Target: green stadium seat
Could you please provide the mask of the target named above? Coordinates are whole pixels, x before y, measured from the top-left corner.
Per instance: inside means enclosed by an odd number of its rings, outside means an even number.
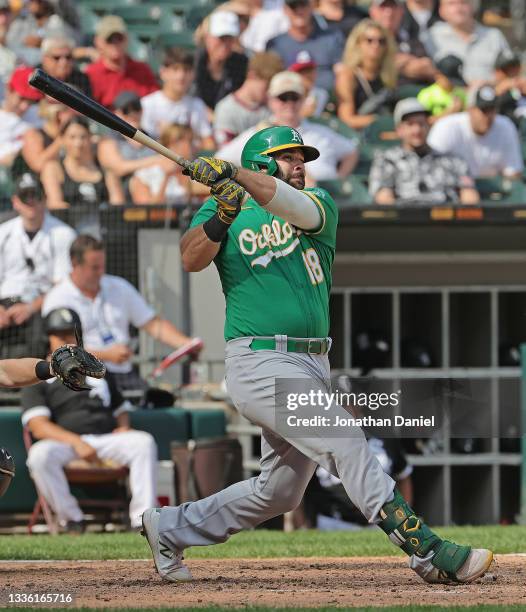
[[[195,440],[206,438],[222,437],[226,435],[226,416],[224,411],[220,409],[197,409],[188,411],[190,422],[190,437]]]
[[[345,137],[352,139],[357,139],[361,136],[358,132],[339,119],[338,117],[327,113],[319,117],[309,117],[307,121],[328,127]]]
[[[420,91],[428,85],[425,84],[406,84],[397,87],[394,93],[395,100],[401,100],[406,98],[410,98],[417,97]]]
[[[130,31],[128,34],[128,51],[133,58],[145,62],[150,63],[152,54],[152,50],[148,44],[140,40],[140,38],[134,32]]]
[[[98,21],[99,21],[99,17],[90,7],[80,4],[78,7],[78,12],[80,23],[80,28],[84,35],[94,35]]]
[[[514,180],[504,179],[499,176],[495,177],[480,178],[475,180],[475,185],[479,193],[482,202],[510,204],[513,205],[526,204],[526,186],[523,180]]]
[[[152,41],[152,45],[156,50],[160,51],[165,48],[172,47],[180,47],[193,50],[196,47],[193,36],[193,32],[186,31],[178,32],[165,32],[158,33],[158,36]]]
[[[112,0],[112,2],[108,2],[107,0],[77,0],[77,4],[79,8],[83,8],[88,9],[98,14],[114,14],[115,9],[122,6],[128,6],[134,3],[135,0]]]
[[[211,13],[215,6],[211,6],[208,4],[193,6],[189,10],[185,12],[185,19],[187,28],[191,30],[195,30],[207,16]]]
[[[149,432],[154,438],[158,447],[158,456],[160,460],[170,460],[170,445],[172,441],[184,442],[190,438],[190,420],[187,411],[177,408],[162,408],[153,410],[138,410],[130,413],[130,423],[133,428]]]
[[[337,179],[325,181],[319,181],[318,186],[327,190],[332,196],[336,202],[339,208],[346,208],[354,206],[367,205],[372,203],[372,199],[369,193],[365,182],[357,176],[350,176],[344,179]]]
[[[377,147],[389,147],[399,145],[400,141],[396,135],[395,130],[394,119],[392,115],[384,115],[386,116],[381,116],[363,130],[363,138],[364,142],[371,144]]]

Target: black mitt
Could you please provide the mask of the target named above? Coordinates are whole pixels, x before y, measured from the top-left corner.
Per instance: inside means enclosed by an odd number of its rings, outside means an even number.
[[[6,491],[15,475],[15,464],[13,458],[7,450],[3,448],[0,448],[0,497],[2,497]]]
[[[101,361],[85,350],[81,346],[69,345],[65,345],[60,347],[51,354],[51,370],[61,381],[65,386],[75,391],[87,390],[91,388],[85,385],[85,381],[86,377],[103,378],[106,372],[106,367]]]

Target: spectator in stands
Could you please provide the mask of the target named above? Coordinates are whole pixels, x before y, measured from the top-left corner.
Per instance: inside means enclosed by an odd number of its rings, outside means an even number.
[[[470,92],[467,112],[454,114],[437,121],[431,129],[427,143],[438,152],[458,155],[468,164],[469,172],[474,178],[501,175],[512,179],[521,177],[523,170],[523,162],[519,138],[516,127],[509,118],[497,114],[498,100],[494,89],[488,85],[483,86]]]
[[[152,150],[137,142],[122,135],[115,131],[111,130],[102,137],[98,145],[98,158],[101,165],[105,170],[112,173],[121,180],[122,187],[125,193],[125,200],[128,201],[131,197],[129,193],[129,181],[135,171],[158,164],[163,157],[155,154]],[[129,91],[123,91],[115,99],[113,104],[116,115],[138,129],[142,129],[142,111],[141,100],[136,93]]]
[[[247,70],[248,60],[246,55],[233,50],[235,42],[240,33],[239,20],[236,14],[228,11],[219,11],[211,14],[209,20],[208,31],[205,36],[205,45],[198,52],[196,60],[195,94],[203,100],[209,109],[214,109],[217,103],[228,94],[238,89],[245,80]]]
[[[81,235],[71,244],[70,253],[72,268],[71,275],[53,288],[47,296],[43,306],[44,317],[53,309],[63,307],[73,308],[80,315],[86,348],[106,363],[109,372],[114,375],[117,385],[121,389],[143,389],[147,386],[145,382],[132,367],[131,358],[133,352],[130,346],[130,325],[142,329],[154,338],[174,348],[178,348],[191,340],[178,330],[171,322],[156,315],[154,311],[135,288],[123,278],[105,274],[105,253],[103,243],[88,235]]]
[[[63,159],[47,161],[42,172],[42,180],[50,209],[57,209],[73,207],[82,205],[97,208],[101,203],[124,204],[124,194],[119,179],[110,171],[103,171],[93,151],[93,143],[88,121],[82,116],[74,116],[66,122],[61,131],[64,154]]]
[[[309,0],[285,0],[285,11],[290,23],[288,31],[270,40],[267,44],[267,50],[274,51],[280,55],[285,66],[293,64],[299,52],[304,50],[308,51],[318,66],[318,74],[317,85],[327,90],[331,90],[334,83],[334,77],[333,66],[341,59],[344,43],[343,36],[339,30],[322,29],[314,17],[312,8]]]
[[[473,204],[478,203],[479,199],[473,180],[469,175],[467,164],[452,153],[437,153],[426,142],[429,129],[428,112],[416,98],[407,98],[397,103],[394,113],[395,125],[402,145],[377,151],[371,168],[369,186],[370,192],[377,204],[414,203],[428,203],[435,204],[454,203]]]
[[[424,38],[424,43],[429,54],[434,60],[438,60],[446,55],[453,55],[459,58],[463,63],[463,77],[468,84],[480,85],[480,81],[489,81],[492,77],[496,60],[500,52],[509,48],[508,43],[500,30],[481,25],[474,19],[474,7],[473,0],[440,0],[440,16],[445,21],[438,21],[428,30]]]
[[[89,65],[86,70],[91,83],[94,98],[103,105],[110,107],[120,92],[125,91],[133,91],[141,97],[159,89],[156,79],[148,64],[133,59],[127,54],[128,40],[126,25],[121,17],[113,15],[106,15],[97,24],[95,36],[95,46],[100,54],[100,59]]]
[[[0,351],[8,351],[2,357],[19,357],[25,354],[43,355],[42,347],[38,345],[40,326],[40,311],[44,297],[54,284],[66,277],[70,270],[69,247],[75,236],[73,229],[47,212],[41,183],[35,175],[27,173],[20,176],[15,183],[15,191],[11,201],[18,216],[0,225]]]
[[[33,69],[26,67],[20,67],[13,72],[9,81],[5,97],[0,110],[0,165],[10,167],[23,145],[23,136],[32,126],[23,118],[30,107],[44,97],[42,93],[29,85],[28,79]]]
[[[439,0],[406,0],[404,8],[404,12],[401,25],[401,29],[407,32],[410,39],[421,39],[426,31],[435,23],[440,20],[439,11]]]
[[[338,117],[354,129],[362,129],[374,121],[379,113],[391,109],[390,98],[397,81],[397,72],[395,67],[396,45],[390,32],[376,22],[366,18],[356,26],[347,40],[342,61],[335,69],[336,75],[336,91],[338,102]]]
[[[300,75],[305,91],[305,98],[302,110],[302,116],[306,117],[313,116],[317,117],[321,115],[329,100],[329,92],[326,90],[315,85],[317,78],[317,64],[311,56],[309,52],[305,50],[298,53],[294,63],[288,67],[289,71],[295,72]]]
[[[182,173],[183,168],[166,158],[159,156],[157,165],[144,168],[135,172],[130,182],[130,190],[132,201],[136,204],[175,204],[197,202],[202,201],[204,195],[209,194],[209,189],[199,183],[192,181]],[[161,133],[160,143],[187,159],[193,159],[195,151],[194,144],[194,136],[192,128],[187,125],[173,124],[165,127]]]
[[[517,124],[522,119],[526,116],[526,78],[521,73],[521,60],[519,55],[511,50],[504,50],[499,55],[496,60],[494,77],[495,89],[498,96],[498,112],[508,117]]]
[[[185,49],[173,48],[165,50],[159,72],[163,88],[142,98],[142,127],[152,138],[158,138],[164,127],[173,123],[186,124],[192,127],[198,149],[214,149],[215,145],[212,135],[212,128],[209,121],[206,106],[200,98],[189,95],[189,91],[195,77],[193,54]]]
[[[270,81],[274,75],[283,70],[283,65],[280,57],[274,52],[261,52],[253,55],[250,60],[248,66],[247,76],[243,84],[239,89],[225,97],[217,104],[214,115],[214,133],[216,142],[220,146],[231,140],[240,133],[267,118],[270,114],[267,104],[267,93]]]
[[[331,28],[339,30],[346,39],[354,27],[363,19],[367,17],[367,12],[363,9],[356,6],[354,1],[338,0],[316,0],[315,5],[315,17]]]
[[[39,64],[41,59],[41,46],[43,39],[50,37],[65,37],[77,40],[76,32],[56,13],[52,3],[48,0],[29,0],[27,13],[18,15],[12,22],[7,35],[7,44],[15,53],[20,61],[28,65],[35,66]]]
[[[396,66],[399,73],[399,84],[416,83],[431,83],[434,79],[434,67],[424,45],[418,35],[414,36],[401,25],[404,14],[404,5],[402,0],[372,0],[369,12],[371,18],[380,24],[394,36],[398,46],[398,51],[396,55]]]
[[[104,379],[86,378],[89,389],[78,392],[68,389],[55,378],[28,388],[28,392],[22,394],[22,422],[36,441],[28,451],[27,465],[39,491],[50,505],[66,532],[79,534],[85,530],[85,518],[76,498],[71,493],[63,467],[75,460],[83,460],[95,466],[107,463],[128,466],[131,497],[129,512],[131,528],[136,529],[141,526],[141,513],[157,501],[156,492],[157,472],[157,448],[153,437],[147,432],[131,430],[128,412],[133,408],[122,396],[109,373]],[[79,318],[76,312],[68,308],[59,308],[50,312],[46,318],[50,352],[67,343],[75,344],[74,326]]]
[[[423,89],[419,92],[417,97],[420,102],[432,116],[431,121],[432,123],[441,117],[463,111],[467,101],[466,84],[462,76],[462,62],[457,57],[448,55],[444,57],[436,63],[436,80],[434,84]]]
[[[49,74],[53,77],[69,84],[89,96],[92,96],[91,86],[88,76],[75,67],[73,52],[75,48],[75,42],[69,38],[55,36],[44,39],[41,46],[42,58],[42,62],[41,67]]]
[[[272,114],[269,120],[246,130],[217,152],[217,157],[239,164],[243,147],[250,136],[260,129],[273,125],[284,125],[292,127],[298,130],[306,144],[315,144],[320,152],[320,158],[309,163],[309,173],[306,180],[310,184],[319,180],[329,180],[348,176],[356,164],[358,157],[358,151],[355,141],[347,138],[327,127],[304,120],[301,115],[305,92],[300,75],[293,72],[284,71],[274,76],[269,87],[269,107]]]
[[[7,45],[7,35],[12,19],[12,12],[9,0],[0,0],[0,99],[4,98],[4,89],[10,76],[14,69],[17,61],[16,55]]]
[[[289,21],[283,9],[282,0],[252,0],[251,5],[252,10],[250,20],[247,28],[239,38],[244,48],[252,53],[264,51],[268,41],[277,36],[286,32],[289,27]]]
[[[44,166],[48,161],[57,159],[62,150],[62,142],[61,129],[70,118],[74,115],[74,111],[68,107],[57,102],[51,98],[45,97],[38,104],[38,114],[43,122],[42,127],[32,127],[23,134],[23,147],[13,163],[12,171],[15,176],[28,172],[40,174]]]
[[[210,18],[213,12],[225,12],[234,13],[238,18],[239,30],[239,34],[235,39],[232,49],[236,52],[244,54],[246,49],[242,44],[240,39],[248,27],[253,9],[251,5],[251,0],[232,0],[217,5],[215,9],[205,17],[201,23],[196,29],[194,33],[194,40],[197,46],[203,46],[205,43],[206,35],[209,30]]]

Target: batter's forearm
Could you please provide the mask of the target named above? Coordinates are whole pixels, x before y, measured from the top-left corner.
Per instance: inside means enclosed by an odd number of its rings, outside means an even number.
[[[202,270],[210,264],[219,251],[221,244],[210,240],[204,232],[202,225],[189,229],[184,235],[181,240],[180,247],[184,270],[188,272],[197,272]]]
[[[40,380],[36,373],[35,369],[37,365],[41,360],[33,358],[23,358],[19,359],[9,359],[0,361],[0,386],[4,387],[13,388],[27,386],[40,382]]]

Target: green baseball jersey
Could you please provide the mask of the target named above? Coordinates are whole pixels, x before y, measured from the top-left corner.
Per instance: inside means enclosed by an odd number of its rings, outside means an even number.
[[[316,187],[303,190],[319,207],[322,219],[320,227],[312,232],[302,231],[264,209],[250,197],[229,230],[214,261],[219,273],[226,302],[225,340],[247,336],[270,336],[281,334],[293,337],[326,337],[329,330],[329,300],[332,267],[335,251],[338,212],[332,197],[324,190]],[[191,227],[202,224],[216,213],[216,202],[211,198],[204,203],[192,220]]]

